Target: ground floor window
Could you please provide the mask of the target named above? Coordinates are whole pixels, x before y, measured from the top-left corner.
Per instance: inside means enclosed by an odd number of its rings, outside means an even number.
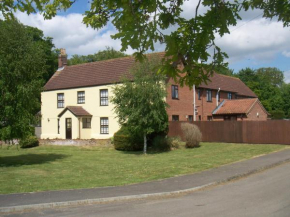
[[[58,134],[60,134],[60,119],[58,119]]]
[[[188,121],[192,122],[193,120],[193,115],[189,115],[188,117]]]
[[[91,118],[82,118],[83,126],[83,128],[91,128]]]
[[[210,121],[214,120],[213,119],[213,117],[211,116],[207,116],[207,120]]]
[[[100,119],[100,133],[103,134],[109,134],[109,125],[108,118],[106,117],[104,117]]]
[[[172,121],[179,121],[179,115],[172,115]]]

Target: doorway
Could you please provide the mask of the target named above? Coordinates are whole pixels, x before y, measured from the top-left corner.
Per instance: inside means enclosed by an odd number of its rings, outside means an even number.
[[[71,118],[66,118],[66,139],[72,139],[72,122]]]

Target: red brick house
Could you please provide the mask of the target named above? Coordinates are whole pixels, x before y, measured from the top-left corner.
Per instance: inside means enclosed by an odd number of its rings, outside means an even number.
[[[240,79],[215,73],[210,79],[212,81],[207,84],[202,84],[198,87],[190,89],[189,87],[181,87],[171,79],[169,79],[167,90],[168,94],[166,100],[170,107],[168,109],[169,121],[193,121],[194,119],[197,121],[206,121],[237,120],[267,120],[268,113],[259,101],[255,93],[248,88]],[[195,99],[195,106],[196,116],[194,117],[193,111],[194,109],[194,97]]]

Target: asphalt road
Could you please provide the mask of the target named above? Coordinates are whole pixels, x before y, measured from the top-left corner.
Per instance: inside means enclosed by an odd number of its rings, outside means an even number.
[[[47,216],[51,217],[58,216],[84,216],[88,217],[91,216],[110,217],[114,216],[123,217],[150,216],[163,217],[174,216],[191,217],[196,216],[201,217],[205,216],[224,217],[243,217],[247,216],[260,217],[290,217],[290,162],[239,180],[193,193],[183,196],[172,198],[149,200],[144,200],[132,202],[122,202],[110,204],[100,204],[74,207],[70,207],[55,209],[50,209],[27,212],[5,215],[4,216],[14,217],[18,216],[31,217]]]

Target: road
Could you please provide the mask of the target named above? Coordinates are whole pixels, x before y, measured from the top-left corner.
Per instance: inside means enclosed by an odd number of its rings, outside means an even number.
[[[178,216],[187,217],[191,217],[196,216],[201,217],[205,216],[224,217],[243,217],[247,216],[260,217],[290,217],[290,163],[281,165],[236,181],[199,191],[186,195],[178,197],[152,200],[145,200],[130,202],[122,202],[107,204],[99,204],[83,206],[41,210],[21,213],[9,214],[3,216],[10,217],[22,216],[26,217],[43,216],[49,217],[60,216],[68,216],[73,217],[80,216],[121,217],[134,217],[138,216],[143,217],[153,216],[160,217],[174,217]]]

